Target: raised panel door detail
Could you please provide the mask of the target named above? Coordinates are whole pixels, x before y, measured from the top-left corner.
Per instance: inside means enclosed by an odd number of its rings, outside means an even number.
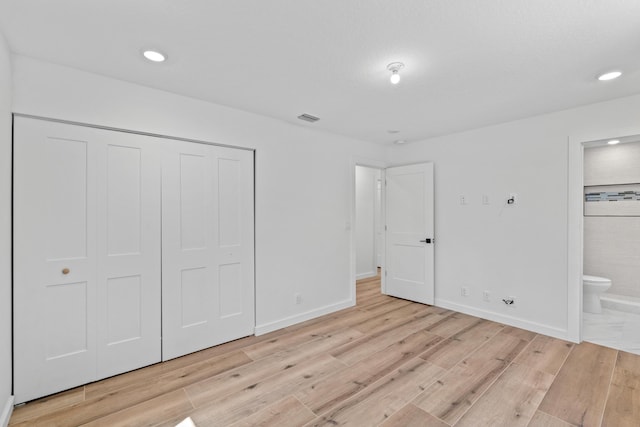
[[[219,231],[220,247],[239,246],[241,242],[241,193],[240,188],[241,181],[240,176],[241,166],[240,161],[233,159],[219,158],[218,163]]]
[[[207,306],[206,296],[207,292],[206,268],[194,268],[182,270],[181,275],[181,298],[182,327],[185,328],[200,325],[207,322],[209,315],[206,310]]]
[[[46,359],[51,360],[68,356],[87,351],[87,282],[60,284],[46,286],[45,296],[46,300],[45,311],[41,320],[45,328],[46,350]]]
[[[108,345],[119,344],[127,341],[136,340],[141,337],[142,311],[141,302],[141,289],[142,285],[140,275],[133,276],[112,278],[107,279],[107,319]]]
[[[48,137],[44,145],[46,152],[41,154],[47,158],[42,182],[46,189],[44,193],[46,202],[46,236],[45,243],[47,260],[59,260],[87,257],[87,142]],[[32,208],[37,209],[37,205]]]
[[[108,255],[134,254],[140,252],[141,247],[141,150],[136,147],[130,147],[110,145],[107,148],[107,249]]]
[[[218,297],[220,318],[227,318],[243,313],[242,268],[241,263],[233,263],[235,264],[220,265],[219,270],[219,299]]]
[[[388,204],[395,207],[389,211],[388,224],[394,227],[395,232],[410,232],[412,233],[425,231],[425,224],[424,179],[423,173],[409,173],[399,175],[388,181]]]
[[[180,183],[180,228],[181,248],[184,250],[205,248],[206,247],[204,230],[206,218],[205,177],[206,158],[202,156],[181,154],[179,175]]]
[[[386,213],[387,217],[386,246],[386,255],[384,292],[390,295],[427,304],[434,304],[434,254],[433,235],[434,229],[433,192],[433,163],[425,163],[386,169]]]

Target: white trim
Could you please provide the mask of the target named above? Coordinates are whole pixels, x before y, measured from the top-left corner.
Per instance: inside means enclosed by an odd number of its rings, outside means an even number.
[[[356,280],[360,280],[369,278],[378,276],[377,275],[377,271],[375,272],[371,272],[361,273],[356,275]]]
[[[583,253],[583,163],[584,147],[582,141],[574,141],[569,138],[568,147],[568,179],[567,208],[567,329],[568,339],[578,343],[582,341],[582,287]]]
[[[14,396],[9,396],[5,404],[5,405],[1,415],[0,413],[0,426],[3,427],[7,427],[9,423],[10,418],[12,414],[14,405]]]
[[[341,310],[354,306],[355,306],[355,300],[348,299],[338,303],[322,307],[302,313],[298,314],[276,321],[260,325],[256,325],[255,331],[255,335],[258,336],[274,331],[299,323]]]
[[[560,339],[572,341],[569,338],[566,330],[538,323],[526,321],[519,318],[490,311],[483,310],[468,306],[459,304],[449,301],[436,298],[435,305],[439,307],[474,316],[534,332]]]

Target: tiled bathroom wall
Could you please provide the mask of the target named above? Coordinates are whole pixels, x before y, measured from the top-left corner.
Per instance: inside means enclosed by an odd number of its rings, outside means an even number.
[[[610,278],[612,283],[609,293],[636,297],[640,296],[640,141],[609,146],[586,148],[584,156],[585,185],[584,222],[584,273]]]

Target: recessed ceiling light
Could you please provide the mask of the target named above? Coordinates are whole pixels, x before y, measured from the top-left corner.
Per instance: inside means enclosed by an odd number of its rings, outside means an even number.
[[[167,59],[166,55],[160,52],[152,50],[147,50],[143,51],[143,56],[148,60],[154,62],[163,62]]]
[[[619,71],[612,71],[601,74],[597,77],[599,81],[606,81],[613,80],[621,76],[623,72]]]
[[[615,145],[621,142],[619,141],[621,140],[617,140],[613,139],[615,140],[610,140],[606,143],[609,145]]]
[[[402,139],[398,140],[396,140],[395,139],[394,144],[404,144],[408,141],[404,140],[401,140]]]

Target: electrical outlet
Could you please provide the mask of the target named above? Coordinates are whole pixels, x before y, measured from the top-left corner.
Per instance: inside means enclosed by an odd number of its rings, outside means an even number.
[[[460,205],[467,205],[467,199],[465,195],[460,195],[459,197],[459,201]]]
[[[466,297],[469,295],[469,288],[467,287],[461,287],[461,296]]]
[[[489,196],[485,194],[486,195],[482,195],[482,204],[485,205],[489,205],[490,203]]]
[[[297,293],[295,295],[295,302],[297,305],[302,304],[302,298],[301,294]]]
[[[482,296],[483,294],[483,301],[488,302],[490,302],[490,291],[486,290],[484,290]]]

